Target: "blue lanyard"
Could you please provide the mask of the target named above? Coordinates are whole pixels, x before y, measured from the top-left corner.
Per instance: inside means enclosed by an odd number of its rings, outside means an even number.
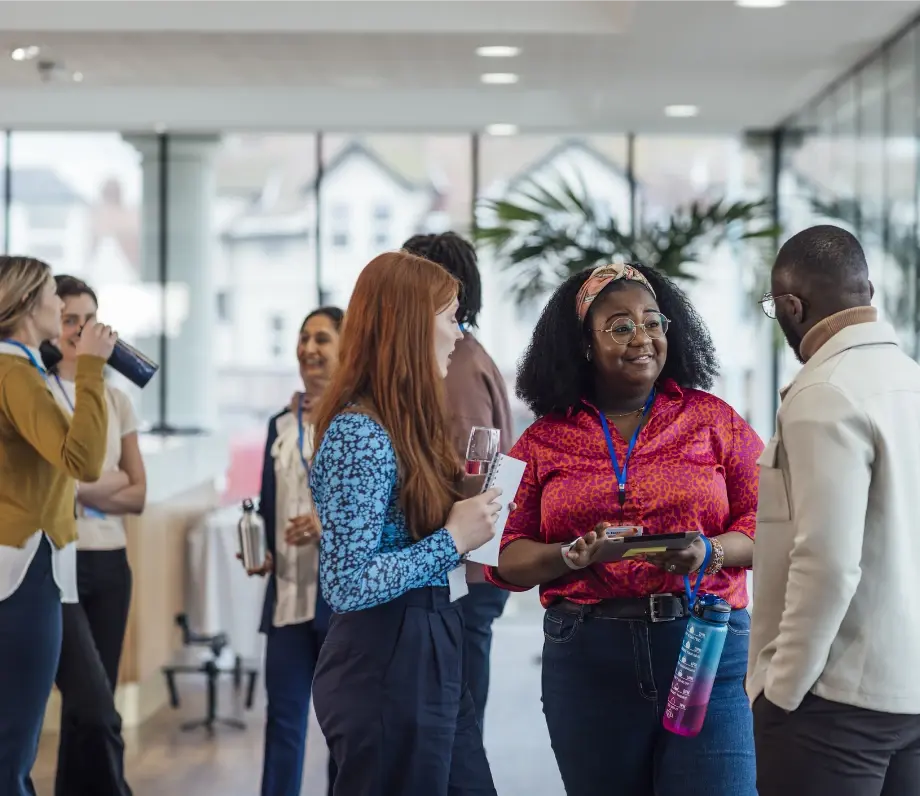
[[[706,549],[704,559],[698,571],[698,577],[695,585],[691,590],[689,575],[684,576],[685,593],[688,599],[688,607],[692,609],[696,601],[701,583],[706,569],[710,560],[712,548],[711,543],[707,537],[703,534],[702,538]]]
[[[75,411],[75,408],[62,384],[58,374],[55,372],[54,377],[60,391],[72,413]]]
[[[655,392],[653,388],[643,408],[640,422],[633,434],[628,446],[622,470],[620,469],[608,421],[603,412],[599,412],[601,425],[604,433],[615,475],[617,480],[618,494],[618,501],[621,508],[626,504],[626,490],[628,474],[628,465],[642,427],[642,422],[648,415],[655,399]]]
[[[305,438],[305,430],[303,420],[303,402],[302,397],[298,404],[297,416],[298,426],[298,452],[305,472],[307,477],[308,486],[310,482],[311,469],[310,464],[305,456],[303,451]]]
[[[10,339],[4,339],[2,342],[15,346],[23,352],[31,363],[39,372],[43,378],[46,378],[46,370],[37,360],[29,348],[21,342]]]

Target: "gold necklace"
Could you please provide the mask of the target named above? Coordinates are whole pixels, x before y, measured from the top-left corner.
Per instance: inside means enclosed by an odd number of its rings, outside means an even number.
[[[642,415],[644,410],[642,408],[624,413],[616,413],[604,412],[605,416],[609,418],[623,418],[630,417],[635,415],[640,416]]]

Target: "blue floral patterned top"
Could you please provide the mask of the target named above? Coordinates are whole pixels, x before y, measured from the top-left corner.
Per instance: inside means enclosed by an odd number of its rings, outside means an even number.
[[[417,542],[412,539],[398,501],[399,492],[396,455],[386,431],[366,414],[342,413],[333,420],[314,459],[311,482],[315,503],[322,526],[320,549],[320,576],[322,593],[333,611],[340,613],[361,610],[388,602],[415,588],[447,585],[447,573],[461,562],[449,531],[442,529]]]

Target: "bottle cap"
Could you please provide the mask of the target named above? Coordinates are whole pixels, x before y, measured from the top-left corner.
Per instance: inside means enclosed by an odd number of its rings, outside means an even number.
[[[243,499],[242,507],[244,512],[250,512],[254,510],[254,506],[253,501],[249,498]]]
[[[694,616],[705,621],[717,624],[727,624],[730,618],[732,608],[726,601],[715,595],[703,593],[699,597],[694,606],[692,611]]]

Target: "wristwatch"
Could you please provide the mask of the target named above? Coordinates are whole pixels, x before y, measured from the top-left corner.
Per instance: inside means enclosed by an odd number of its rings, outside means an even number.
[[[566,565],[571,569],[576,571],[581,569],[582,567],[576,564],[568,557],[567,553],[574,543],[564,544],[560,548],[562,557]]]

